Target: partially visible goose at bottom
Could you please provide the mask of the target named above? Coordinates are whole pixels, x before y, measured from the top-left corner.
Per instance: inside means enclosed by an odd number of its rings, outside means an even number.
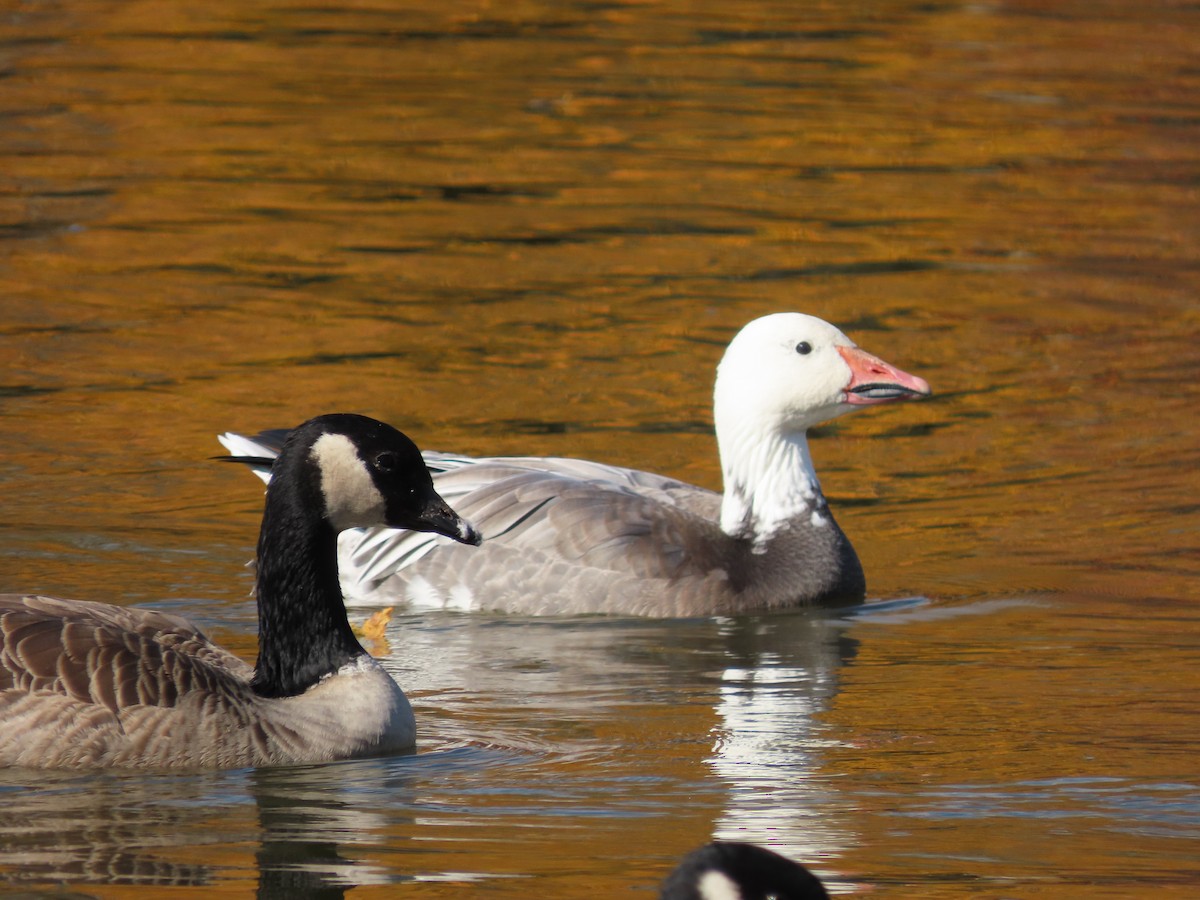
[[[829,896],[820,880],[803,866],[767,849],[748,843],[716,841],[690,852],[663,883],[660,895],[661,900],[829,900]]]
[[[463,543],[478,544],[478,534],[436,494],[415,444],[390,426],[359,415],[330,415],[314,418],[292,431],[275,464],[258,543],[259,654],[256,668],[211,642],[185,618],[155,611],[39,596],[0,595],[0,765],[42,767],[235,767],[314,762],[408,750],[415,744],[413,711],[399,686],[359,645],[348,622],[335,568],[337,534],[347,528],[381,525],[434,532]]]
[[[439,492],[482,531],[487,541],[478,552],[459,548],[439,538],[377,529],[343,534],[338,554],[343,586],[352,603],[506,611],[527,614],[605,613],[656,616],[700,616],[859,600],[865,595],[865,579],[857,554],[837,524],[822,493],[807,444],[808,428],[863,407],[929,396],[929,384],[861,350],[837,328],[808,314],[780,313],[751,321],[734,337],[719,365],[714,394],[714,418],[725,484],[723,495],[660,475],[581,460],[554,458],[472,458],[436,453],[424,454]],[[273,431],[250,438],[228,432],[219,438],[232,453],[259,458],[255,471],[269,480],[272,458],[285,432]]]

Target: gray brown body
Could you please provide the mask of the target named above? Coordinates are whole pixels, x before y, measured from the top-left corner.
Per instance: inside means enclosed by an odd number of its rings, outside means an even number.
[[[372,661],[290,698],[262,698],[249,687],[254,667],[213,643],[184,618],[158,612],[37,596],[0,595],[0,723],[0,766],[71,767],[159,767],[222,768],[320,761],[400,750],[410,738],[396,731],[394,721],[412,717],[409,706],[397,684]]]
[[[585,461],[553,458],[463,460],[457,457],[425,453],[439,493],[487,536],[481,548],[461,548],[429,535],[378,531],[344,533],[340,548],[344,589],[351,598],[364,591],[422,606],[494,610],[538,615],[596,613],[668,616],[700,616],[861,599],[865,590],[862,568],[851,545],[818,495],[813,509],[782,527],[761,544],[726,534],[720,527],[721,494],[662,476]],[[355,583],[363,571],[386,573],[386,577]]]

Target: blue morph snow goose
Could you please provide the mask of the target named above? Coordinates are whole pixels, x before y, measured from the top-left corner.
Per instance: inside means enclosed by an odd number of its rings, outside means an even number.
[[[724,479],[724,495],[661,475],[582,460],[555,458],[472,458],[440,453],[424,453],[438,491],[481,530],[487,540],[476,552],[434,536],[377,529],[343,534],[339,551],[343,587],[352,603],[505,611],[530,615],[600,613],[670,617],[736,613],[862,599],[866,584],[857,554],[831,514],[814,469],[805,433],[815,425],[868,406],[929,396],[929,384],[860,349],[835,326],[809,315],[782,312],[751,321],[733,339],[718,366],[714,397],[714,417]],[[273,431],[250,438],[228,432],[219,438],[232,453],[258,458],[257,473],[269,480],[274,451],[285,432]]]

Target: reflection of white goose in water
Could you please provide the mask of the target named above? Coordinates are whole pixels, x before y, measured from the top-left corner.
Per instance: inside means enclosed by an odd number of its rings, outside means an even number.
[[[839,855],[851,841],[851,836],[838,832],[834,818],[824,814],[834,799],[825,782],[813,778],[824,745],[817,716],[827,708],[837,688],[837,670],[852,647],[840,644],[841,623],[821,615],[793,614],[752,620],[726,620],[721,627],[731,661],[722,673],[716,712],[719,718],[710,765],[729,790],[724,811],[714,824],[713,837],[768,845],[794,859],[810,860]]]
[[[396,627],[406,643],[389,662],[418,696],[454,717],[441,723],[443,740],[493,738],[499,744],[554,754],[584,756],[624,773],[629,749],[594,739],[587,725],[596,721],[607,735],[617,734],[608,723],[615,714],[632,721],[664,721],[664,715],[698,726],[695,732],[674,736],[687,743],[711,728],[711,752],[704,760],[712,776],[704,779],[704,796],[714,800],[711,837],[765,844],[794,859],[810,861],[839,855],[854,841],[827,812],[837,801],[824,781],[813,779],[826,745],[818,719],[837,691],[839,666],[854,653],[854,644],[843,636],[845,621],[814,611],[745,618],[659,622],[627,619],[541,620],[455,616],[414,618]],[[497,693],[523,698],[500,719],[494,717],[488,734],[472,733],[471,712]],[[531,708],[572,736],[568,741],[543,742],[546,732],[531,732],[527,725]],[[664,796],[651,802],[673,803],[663,784]],[[695,792],[697,783],[679,788]]]

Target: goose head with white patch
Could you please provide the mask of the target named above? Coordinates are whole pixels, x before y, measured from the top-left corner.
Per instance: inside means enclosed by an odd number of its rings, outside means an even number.
[[[718,367],[714,400],[714,416],[725,484],[720,527],[731,536],[748,539],[760,549],[779,529],[804,518],[819,527],[828,513],[808,449],[806,433],[809,428],[865,406],[930,396],[931,391],[926,380],[905,372],[864,351],[833,325],[813,316],[796,313],[778,313],[751,321],[735,336]]]
[[[380,421],[352,414],[331,414],[311,419],[290,433],[275,463],[268,488],[258,552],[259,658],[252,686],[262,696],[288,696],[299,694],[330,673],[364,655],[348,624],[338,578],[336,534],[348,528],[382,526],[438,533],[463,543],[480,544],[480,534],[438,496],[418,449],[405,435]]]
[[[337,414],[319,417],[323,429],[311,444],[310,459],[319,470],[321,492],[326,518],[336,533],[350,528],[383,525],[394,528],[438,533],[460,542],[479,545],[481,539],[469,523],[457,516],[436,492],[419,450],[406,436],[384,423],[349,414]]]

